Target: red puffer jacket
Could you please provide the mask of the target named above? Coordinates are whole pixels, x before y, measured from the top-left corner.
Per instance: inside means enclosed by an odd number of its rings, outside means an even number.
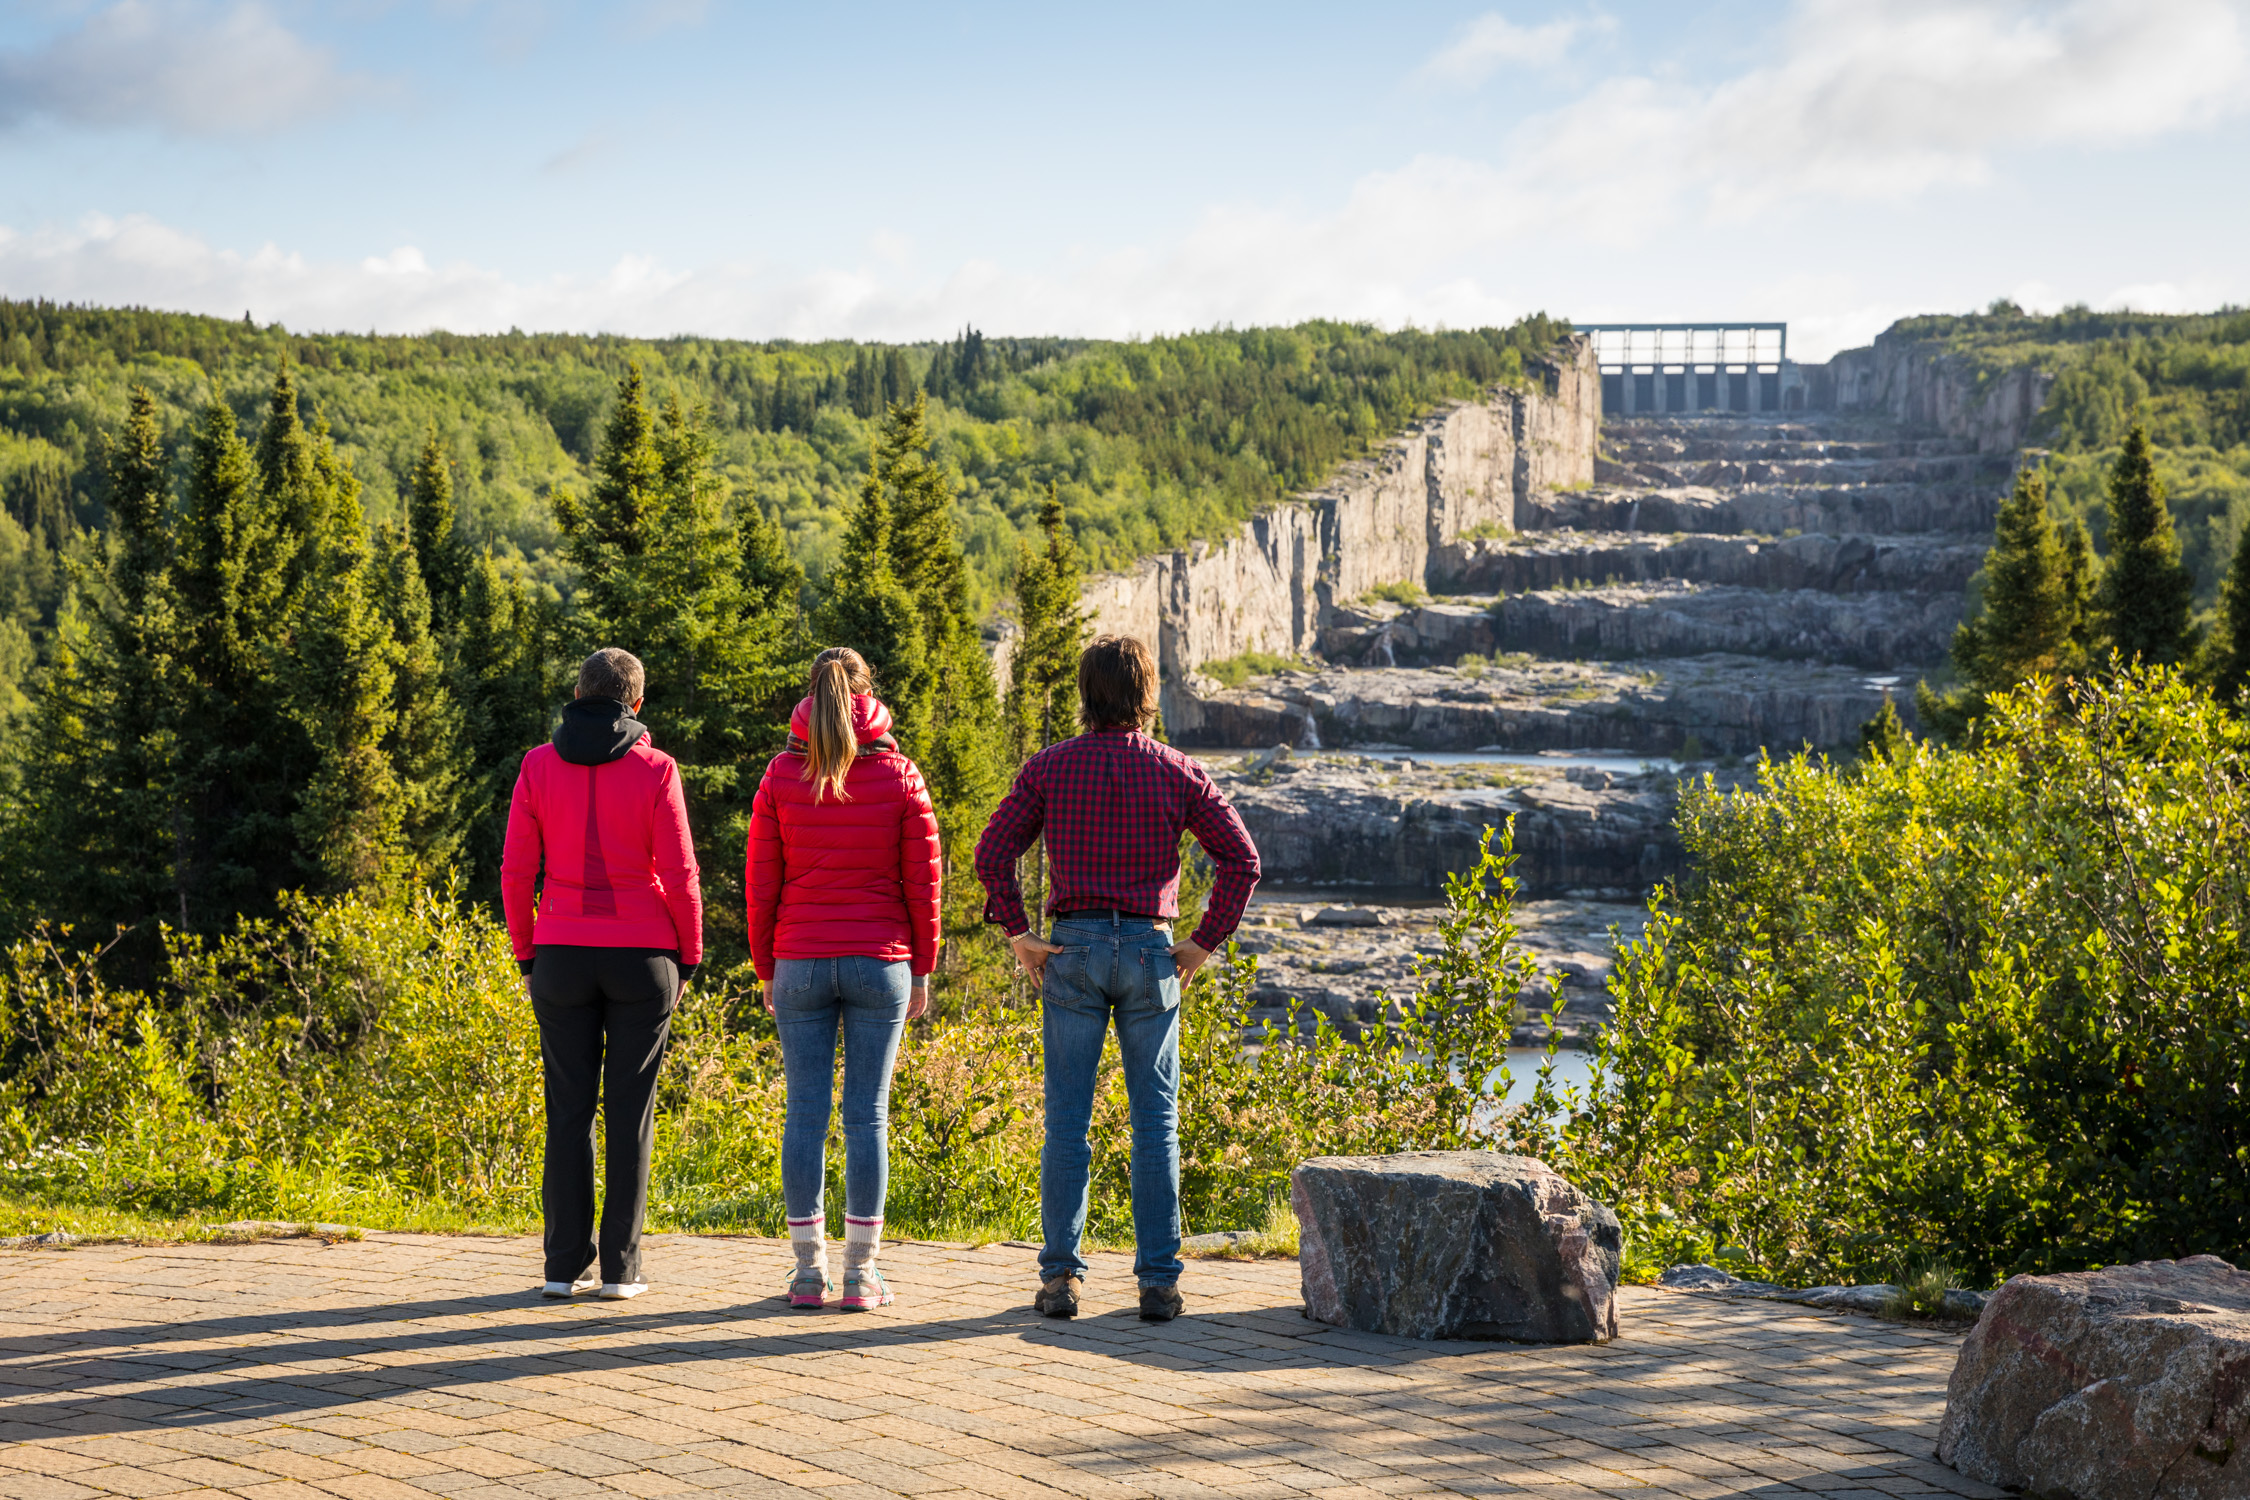
[[[578,699],[567,705],[552,744],[535,747],[524,757],[513,794],[500,873],[504,909],[515,957],[527,965],[537,944],[676,948],[683,967],[697,965],[703,955],[699,874],[675,760],[652,746],[645,728],[622,703],[609,699]],[[534,885],[543,872],[544,883],[534,911]]]
[[[912,975],[925,977],[935,967],[940,925],[941,853],[933,808],[922,774],[889,738],[890,711],[871,695],[854,696],[854,728],[860,748],[845,777],[845,801],[829,796],[815,803],[802,748],[809,726],[811,699],[801,702],[792,717],[792,748],[771,760],[754,799],[746,857],[749,943],[760,980],[771,981],[776,960],[855,956],[909,962]]]

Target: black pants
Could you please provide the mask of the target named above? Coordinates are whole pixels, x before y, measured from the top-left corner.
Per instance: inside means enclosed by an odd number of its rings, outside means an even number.
[[[606,1133],[606,1195],[600,1223],[599,1258],[603,1282],[643,1281],[640,1248],[652,1154],[655,1086],[681,984],[675,950],[539,945],[529,983],[541,1034],[547,1123],[543,1187],[545,1279],[573,1282],[596,1260],[593,1128],[598,1094]]]

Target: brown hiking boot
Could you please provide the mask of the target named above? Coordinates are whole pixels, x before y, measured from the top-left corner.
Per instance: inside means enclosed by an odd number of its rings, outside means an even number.
[[[1184,1305],[1181,1295],[1174,1286],[1142,1286],[1139,1296],[1139,1316],[1146,1321],[1169,1321],[1181,1313]]]
[[[1046,1316],[1067,1318],[1076,1316],[1079,1304],[1076,1278],[1063,1274],[1049,1279],[1043,1284],[1034,1301],[1034,1310]]]

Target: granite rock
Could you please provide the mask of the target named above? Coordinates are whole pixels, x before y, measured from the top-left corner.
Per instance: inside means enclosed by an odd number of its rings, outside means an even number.
[[[1962,1347],[1950,1381],[1937,1456],[1970,1478],[2060,1499],[2250,1497],[2250,1301],[2250,1275],[2211,1255],[2092,1271],[2012,1278],[1994,1294]]]
[[[1458,1338],[1543,1343],[1605,1343],[1618,1337],[1615,1294],[1623,1245],[1619,1221],[1607,1207],[1587,1197],[1540,1160],[1491,1152],[1408,1152],[1384,1157],[1322,1157],[1299,1164],[1292,1176],[1292,1201],[1301,1226],[1300,1264],[1307,1316],[1362,1331],[1423,1339]]]

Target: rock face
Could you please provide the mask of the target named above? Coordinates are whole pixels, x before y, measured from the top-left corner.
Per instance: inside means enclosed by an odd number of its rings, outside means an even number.
[[[1598,768],[1484,765],[1420,766],[1353,755],[1312,754],[1279,759],[1255,770],[1215,768],[1217,784],[1240,814],[1260,851],[1265,880],[1292,884],[1393,886],[1442,891],[1445,874],[1475,865],[1485,829],[1515,818],[1516,873],[1525,896],[1632,900],[1681,869],[1681,851],[1672,824],[1677,776],[1665,770],[1632,775]]]
[[[1465,539],[1435,550],[1431,558],[1430,588],[1447,593],[1482,595],[1555,589],[1588,582],[1645,583],[1666,579],[1750,589],[1838,592],[1903,591],[1960,596],[1983,562],[1986,543],[1949,534],[1853,537],[1811,532],[1779,541],[1755,535],[1703,535],[1644,531],[1640,533],[1523,532],[1506,537]]]
[[[2250,1274],[2209,1255],[2087,1272],[2013,1278],[1993,1296],[1961,1351],[1950,1381],[1938,1457],[1972,1479],[2072,1500],[2250,1496]]]
[[[1534,494],[1590,482],[1600,415],[1599,378],[1589,339],[1566,339],[1526,389],[1498,388],[1484,400],[1456,404],[1413,425],[1370,457],[1344,466],[1321,488],[1264,512],[1220,545],[1206,543],[1145,559],[1134,571],[1090,579],[1081,600],[1096,631],[1134,634],[1158,648],[1165,680],[1164,713],[1171,724],[1188,711],[1175,695],[1194,667],[1254,651],[1293,655],[1315,649],[1325,610],[1386,584],[1423,581],[1432,552],[1480,529],[1509,529]]]
[[[1843,411],[1878,412],[1900,423],[1935,429],[1970,442],[1982,453],[2012,453],[2026,441],[2033,420],[2044,404],[2054,379],[2051,372],[2028,366],[1997,372],[1981,372],[1937,343],[1886,330],[1868,347],[1840,352],[1823,367],[1812,369],[1808,404]]]
[[[1473,675],[1453,669],[1330,670],[1282,673],[1237,691],[1197,678],[1192,725],[1166,716],[1179,742],[1204,746],[1269,747],[1277,743],[1330,748],[1378,745],[1466,751],[1497,745],[1511,751],[1614,750],[1622,754],[1692,758],[1694,753],[1744,755],[1764,746],[1784,755],[1806,744],[1822,747],[1856,744],[1859,727],[1878,711],[1884,695],[1863,669],[1808,662],[1784,665],[1750,656],[1715,655],[1624,663],[1574,661],[1510,662]],[[1897,708],[1911,728],[1911,693],[1899,695]]]
[[[1617,1338],[1616,1290],[1623,1238],[1617,1217],[1536,1159],[1485,1152],[1415,1152],[1382,1157],[1322,1157],[1303,1162],[1292,1174],[1292,1199],[1302,1230],[1300,1261],[1306,1312],[1315,1320],[1363,1331],[1420,1339],[1491,1339],[1535,1343],[1601,1343]]]

